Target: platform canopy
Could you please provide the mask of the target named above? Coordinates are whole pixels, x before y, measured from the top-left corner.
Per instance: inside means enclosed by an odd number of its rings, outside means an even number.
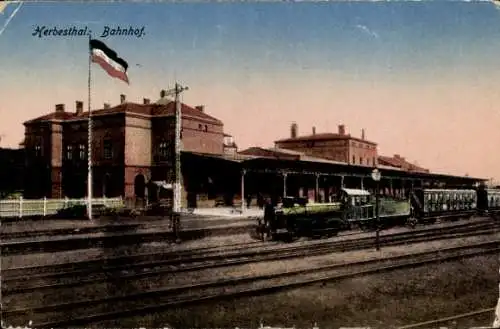
[[[342,191],[346,193],[347,195],[352,196],[369,196],[371,195],[368,191],[360,189],[354,189],[346,188],[342,188]]]

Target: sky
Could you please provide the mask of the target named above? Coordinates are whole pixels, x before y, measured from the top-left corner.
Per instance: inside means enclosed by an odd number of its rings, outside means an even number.
[[[118,104],[121,94],[126,94],[128,101],[141,103],[143,98],[158,99],[161,89],[172,88],[176,81],[190,88],[182,95],[182,101],[190,106],[204,105],[207,113],[223,121],[225,132],[232,135],[241,150],[251,146],[271,147],[276,140],[290,136],[290,123],[297,122],[300,136],[310,134],[315,126],[317,133],[337,131],[338,124],[345,124],[347,133],[360,138],[362,128],[366,130],[366,138],[377,143],[379,154],[389,156],[398,154],[434,172],[500,179],[500,89],[500,7],[486,1],[467,2],[442,0],[414,2],[310,2],[288,3],[251,2],[187,3],[132,2],[108,3],[60,3],[54,2],[24,3],[2,32],[3,26],[19,4],[10,4],[0,16],[0,147],[17,147],[24,135],[23,122],[53,111],[56,103],[65,103],[67,111],[74,111],[76,99],[88,104],[88,36],[32,36],[37,27],[55,28],[87,28],[95,38],[104,42],[128,62],[130,85],[111,78],[97,65],[92,64],[91,105],[93,109],[102,108],[103,103]],[[142,36],[106,36],[102,34],[106,27],[145,29]]]

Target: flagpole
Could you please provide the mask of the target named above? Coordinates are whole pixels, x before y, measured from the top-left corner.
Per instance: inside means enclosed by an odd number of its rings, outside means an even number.
[[[92,174],[92,126],[91,103],[91,73],[92,53],[90,44],[91,38],[91,34],[89,34],[89,45],[88,43],[89,51],[88,78],[88,156],[88,167],[87,190],[88,188],[87,194],[88,198],[87,209],[88,216],[91,221],[92,219]]]

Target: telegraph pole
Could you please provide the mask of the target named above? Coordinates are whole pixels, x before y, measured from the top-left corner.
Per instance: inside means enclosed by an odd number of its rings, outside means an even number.
[[[376,190],[375,194],[376,198],[375,202],[376,202],[375,206],[376,218],[376,250],[379,251],[380,249],[380,227],[379,206],[379,193],[380,187],[379,183],[381,179],[381,175],[380,171],[376,168],[372,171],[371,177],[372,175],[372,179],[376,182]]]
[[[180,99],[180,93],[188,89],[188,87],[182,87],[180,84],[176,83],[174,88],[176,112],[175,115],[176,120],[175,121],[175,173],[174,196],[174,205],[173,210],[175,214],[179,214],[181,210],[181,149],[181,138],[182,116],[182,111]]]
[[[173,198],[172,225],[175,237],[178,241],[178,231],[180,222],[181,202],[181,138],[182,116],[182,108],[180,100],[180,94],[184,91],[188,90],[188,87],[184,87],[176,82],[174,88],[166,91],[165,95],[168,96],[175,95],[175,180],[173,186]]]

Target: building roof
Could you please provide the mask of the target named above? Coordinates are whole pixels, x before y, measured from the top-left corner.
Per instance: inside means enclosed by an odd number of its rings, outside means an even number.
[[[57,120],[63,121],[71,119],[78,118],[79,116],[72,112],[54,112],[47,114],[27,121],[23,124],[28,124],[36,122],[48,121],[52,121]]]
[[[346,163],[327,160],[316,158],[310,158],[298,159],[294,157],[289,158],[281,157],[264,156],[252,154],[240,154],[242,153],[220,155],[183,151],[183,156],[197,156],[205,158],[210,158],[237,163],[250,170],[260,170],[272,172],[276,172],[294,170],[301,170],[305,171],[312,170],[324,171],[329,172],[335,175],[349,175],[350,173],[358,177],[370,177],[373,168],[364,166],[350,165]],[[468,177],[445,174],[422,172],[408,172],[395,167],[383,166],[378,166],[383,175],[387,175],[391,177],[407,179],[407,178],[420,179],[457,179],[461,181],[475,182],[480,181],[485,181],[485,179],[474,177]],[[269,151],[274,148],[267,149],[259,147],[255,147],[242,151],[250,153],[249,149]]]
[[[212,158],[230,161],[235,162],[242,162],[246,160],[257,158],[258,158],[258,156],[248,155],[236,153],[234,154],[213,154],[197,152],[187,151],[182,151],[182,154],[200,156],[206,158]]]
[[[400,157],[399,155],[395,155],[394,157],[382,156],[378,156],[378,160],[379,164],[380,164],[391,167],[400,168],[404,170],[418,172],[429,172],[429,170],[418,166],[407,161],[404,157]]]
[[[320,162],[334,164],[345,164],[345,163],[307,155],[305,153],[276,147],[272,148],[255,147],[251,147],[238,153],[240,154],[258,156],[256,157],[273,158],[291,160],[305,161],[316,162]]]
[[[336,140],[354,140],[362,142],[373,145],[377,145],[376,143],[366,140],[360,138],[354,137],[349,134],[326,133],[318,133],[320,134],[315,134],[303,136],[293,138],[289,138],[281,139],[274,142],[277,143],[287,143],[301,141],[315,141]]]
[[[166,116],[175,115],[175,102],[166,98],[162,98],[157,103],[149,104],[141,104],[126,102],[113,107],[94,110],[92,112],[92,116],[97,116],[121,113],[132,113],[150,116]],[[56,111],[25,122],[25,124],[30,124],[35,122],[61,120],[62,121],[87,118],[88,116],[88,111],[77,115],[75,112],[58,112]],[[182,118],[192,118],[206,121],[215,124],[222,125],[223,122],[199,110],[185,104],[181,103]]]

